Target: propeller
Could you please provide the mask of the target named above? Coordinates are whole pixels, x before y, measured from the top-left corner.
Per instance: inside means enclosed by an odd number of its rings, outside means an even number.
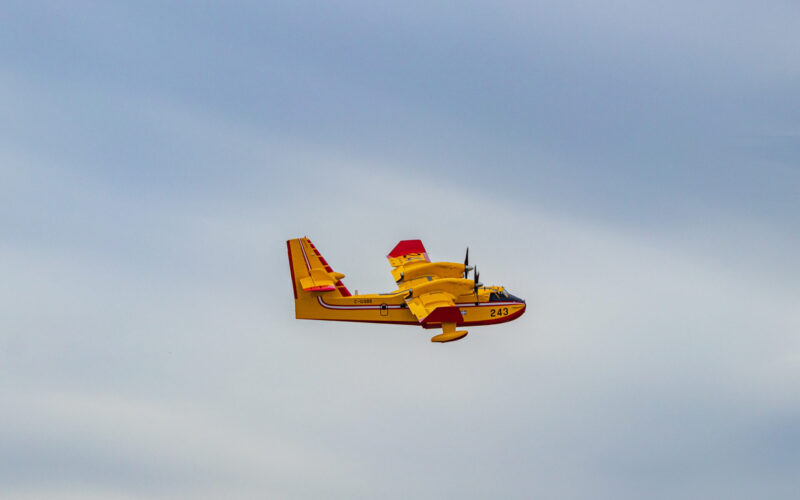
[[[475,300],[476,298],[475,304],[477,305],[479,304],[479,300],[478,291],[479,287],[483,286],[483,284],[479,282],[479,272],[476,266],[474,276],[474,288]]]
[[[469,249],[467,246],[466,253],[464,264],[464,279],[468,279],[468,272],[473,269],[473,268],[469,266]]]

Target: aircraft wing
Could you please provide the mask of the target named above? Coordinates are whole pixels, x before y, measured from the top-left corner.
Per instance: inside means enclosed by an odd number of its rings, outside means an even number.
[[[448,342],[460,339],[467,335],[467,331],[456,331],[456,326],[463,322],[460,309],[455,305],[454,296],[446,292],[437,291],[422,294],[414,298],[406,299],[407,306],[424,328],[443,328],[443,333],[432,338],[433,342]]]
[[[462,323],[462,318],[460,310],[455,304],[454,300],[454,296],[446,292],[434,292],[424,293],[414,298],[406,299],[406,303],[409,309],[423,326],[435,326],[440,323]]]
[[[424,246],[420,240],[404,240],[399,242],[387,256],[390,264],[393,267],[392,274],[396,282],[400,280],[405,267],[414,264],[431,262]]]
[[[440,308],[453,308],[458,309],[455,305],[454,298],[451,294],[444,292],[429,292],[414,298],[407,299],[406,302],[410,310],[420,323],[426,322],[426,319],[435,311]],[[460,320],[460,311],[459,318]]]

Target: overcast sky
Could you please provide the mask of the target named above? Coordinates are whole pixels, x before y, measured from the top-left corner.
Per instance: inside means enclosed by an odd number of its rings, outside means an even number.
[[[798,498],[800,484],[800,6],[793,2],[717,1],[656,3],[590,0],[577,2],[267,2],[4,2],[0,9],[0,492],[2,498]],[[502,285],[528,301],[527,314],[511,324],[472,328],[464,341],[436,346],[422,328],[295,321],[285,240],[308,234],[352,291],[387,292],[393,285],[385,255],[400,239],[422,238],[433,260],[461,261],[466,245],[484,283]]]

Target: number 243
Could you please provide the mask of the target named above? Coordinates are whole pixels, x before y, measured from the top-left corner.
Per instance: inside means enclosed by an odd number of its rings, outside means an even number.
[[[506,316],[509,314],[507,306],[503,308],[495,309],[491,309],[490,312],[490,317],[495,317]]]

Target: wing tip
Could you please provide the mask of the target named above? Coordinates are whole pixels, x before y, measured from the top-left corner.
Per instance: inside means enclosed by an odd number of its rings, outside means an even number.
[[[427,252],[421,240],[417,239],[415,240],[402,240],[393,248],[387,256],[387,258],[395,258],[410,254],[417,253],[423,254]]]

